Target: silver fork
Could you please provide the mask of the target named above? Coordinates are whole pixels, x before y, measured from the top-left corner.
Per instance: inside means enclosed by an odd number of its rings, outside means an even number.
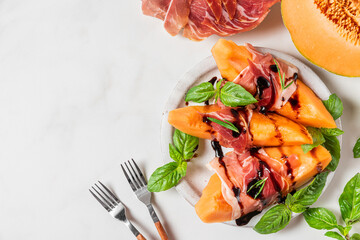
[[[128,181],[131,187],[138,199],[146,205],[159,234],[162,240],[168,240],[168,237],[151,203],[151,192],[148,191],[147,186],[147,182],[144,176],[138,166],[132,158],[132,165],[130,161],[124,162],[125,168],[126,166],[127,172],[125,169],[121,163],[121,165],[122,171],[123,169],[124,174]]]
[[[118,198],[103,184],[99,181],[97,182],[102,186],[100,187],[95,183],[93,187],[92,185],[92,189],[93,190],[89,189],[90,192],[103,207],[108,211],[111,216],[125,223],[125,224],[132,232],[136,237],[139,240],[146,240],[143,235],[139,233],[139,232],[126,217],[126,210],[124,206]]]

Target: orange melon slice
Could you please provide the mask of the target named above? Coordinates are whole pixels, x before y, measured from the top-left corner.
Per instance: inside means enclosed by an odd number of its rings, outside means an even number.
[[[250,132],[253,137],[253,144],[257,146],[270,146],[293,145],[312,143],[312,139],[305,127],[277,114],[271,113],[264,115],[254,111],[250,124]],[[200,138],[211,139],[211,133],[212,127],[203,122],[202,117],[199,113],[207,113],[220,110],[220,108],[216,105],[211,105],[209,106],[192,106],[176,109],[169,112],[168,122],[177,129],[190,135],[195,136]]]
[[[336,124],[332,116],[327,110],[320,99],[316,96],[314,92],[301,81],[298,80],[297,83],[298,88],[286,104],[280,109],[276,110],[277,113],[299,123],[303,124],[305,126],[309,126],[321,128],[336,128]]]
[[[211,175],[211,177],[207,185],[202,192],[202,196],[195,206],[195,210],[197,214],[202,221],[206,223],[222,222],[231,220],[232,214],[232,207],[227,203],[223,197],[221,190],[221,181],[217,174]]]
[[[239,74],[242,70],[248,66],[248,62],[247,59],[252,59],[252,54],[243,46],[239,46],[233,42],[223,39],[219,39],[213,47],[211,51],[220,72],[223,78],[225,78],[229,81],[233,81]]]

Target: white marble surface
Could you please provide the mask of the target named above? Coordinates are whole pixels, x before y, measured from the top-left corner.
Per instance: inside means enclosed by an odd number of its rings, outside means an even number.
[[[0,170],[0,239],[8,240],[29,239],[43,240],[48,239],[133,239],[131,233],[119,222],[113,220],[90,195],[87,189],[94,182],[99,179],[110,185],[128,207],[131,218],[148,239],[157,239],[156,231],[146,209],[134,196],[121,173],[119,163],[131,157],[135,158],[148,175],[161,164],[159,135],[161,112],[168,95],[181,75],[202,59],[210,54],[211,47],[218,38],[212,37],[202,42],[192,42],[179,36],[171,37],[163,29],[160,21],[141,14],[140,1],[59,0],[2,0],[0,4]],[[155,205],[171,239],[180,240],[203,239],[325,239],[323,231],[310,229],[302,217],[295,219],[285,230],[273,235],[261,236],[251,229],[237,228],[221,224],[204,224],[197,217],[192,207],[179,196],[174,189],[155,195]],[[346,182],[360,169],[360,159],[352,159],[352,148],[355,141],[360,135],[360,79],[336,76],[308,63],[311,68],[316,71],[330,89],[341,97],[344,103],[343,127],[345,131],[341,163],[328,190],[316,205],[330,208],[339,215],[337,200]],[[238,43],[249,42],[255,45],[278,49],[304,60],[293,45],[286,29],[281,22],[280,9],[278,4],[264,21],[256,30],[229,38]],[[359,225],[354,229],[360,231]]]

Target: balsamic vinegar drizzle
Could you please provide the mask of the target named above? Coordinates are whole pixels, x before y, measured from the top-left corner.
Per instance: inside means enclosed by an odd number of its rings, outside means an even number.
[[[216,76],[212,78],[208,81],[208,82],[212,84],[212,85],[216,82],[217,78]]]
[[[262,212],[260,211],[255,210],[255,211],[249,213],[235,220],[235,221],[238,226],[242,226],[248,224],[249,222],[252,218]]]
[[[261,76],[260,75],[257,79],[257,94],[259,97],[259,99],[262,99],[262,97],[264,89],[266,89],[270,87],[270,83],[265,77]]]

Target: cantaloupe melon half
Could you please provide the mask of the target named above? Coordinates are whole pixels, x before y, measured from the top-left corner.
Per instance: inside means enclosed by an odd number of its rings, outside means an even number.
[[[360,76],[360,5],[358,1],[353,0],[339,1],[317,0],[281,0],[281,7],[282,17],[285,25],[289,31],[292,39],[299,52],[305,56],[309,60],[315,64],[329,71],[340,75],[349,76]]]
[[[324,147],[320,146],[316,147],[312,151],[305,154],[300,146],[295,146],[291,147],[281,147],[265,148],[266,153],[272,158],[274,158],[273,163],[267,161],[268,165],[272,167],[272,169],[279,172],[283,169],[287,169],[285,162],[287,157],[293,154],[297,154],[298,160],[291,163],[293,178],[287,177],[287,181],[291,184],[292,182],[295,188],[297,188],[307,182],[320,171],[321,171],[328,165],[331,160],[331,155]],[[206,223],[222,222],[231,220],[232,212],[232,208],[224,199],[221,192],[221,180],[215,173],[210,179],[203,191],[200,200],[196,203],[195,208],[197,214],[202,221]]]
[[[302,82],[298,79],[297,84],[298,88],[286,104],[280,109],[276,110],[277,113],[299,123],[303,124],[305,126],[309,126],[321,128],[336,128],[336,124],[331,114],[327,110],[320,99],[316,96],[314,92]]]
[[[312,138],[304,126],[279,115],[271,113],[264,115],[254,111],[249,128],[253,138],[253,144],[256,146],[281,146],[298,145],[312,143]],[[192,106],[175,109],[169,112],[168,118],[168,122],[177,129],[190,135],[201,138],[210,139],[212,138],[212,127],[205,123],[200,113],[207,113],[220,110],[220,108],[216,105],[212,105],[208,106]]]

